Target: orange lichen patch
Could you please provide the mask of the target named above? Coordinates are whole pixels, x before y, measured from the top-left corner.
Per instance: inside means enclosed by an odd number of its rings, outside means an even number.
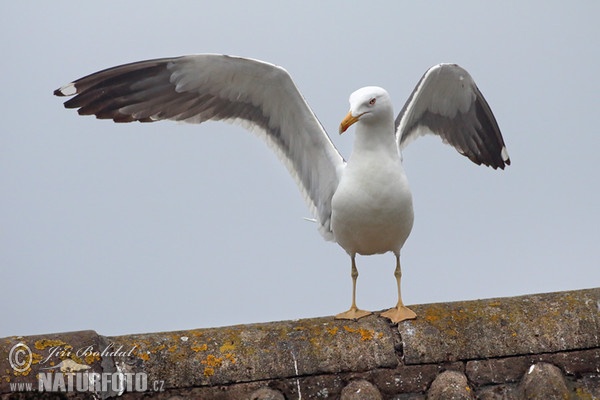
[[[208,349],[208,345],[206,343],[202,344],[195,343],[191,346],[191,350],[195,351],[193,352],[205,351]]]
[[[186,331],[186,336],[192,336],[198,338],[202,337],[204,334],[205,333],[197,330],[192,330],[190,331]]]
[[[21,372],[19,371],[13,371],[13,375],[16,376],[28,376],[31,371],[31,367],[30,367],[26,370]]]
[[[339,328],[337,327],[330,327],[332,328],[327,327],[326,329],[329,334],[333,336],[334,335],[337,333]]]
[[[85,355],[84,359],[87,365],[90,365],[96,361],[100,361],[101,359],[101,357],[98,352],[92,352]]]
[[[230,361],[233,364],[235,364],[237,361],[232,353],[229,353],[225,354],[226,359]]]
[[[222,367],[224,362],[226,360],[232,364],[235,364],[237,361],[233,353],[227,353],[222,357],[217,357],[211,354],[207,355],[205,359],[200,361],[203,365],[207,366],[204,369],[204,376],[209,377],[215,375],[215,369]]]
[[[440,315],[427,312],[423,317],[425,320],[431,323],[434,323],[440,320]]]
[[[168,350],[171,354],[172,353],[176,352],[178,347],[177,346],[176,344],[173,345],[168,348]]]
[[[364,329],[360,328],[359,331],[361,335],[361,340],[363,341],[372,340],[374,336],[374,331],[372,330]]]
[[[150,353],[148,352],[141,351],[136,354],[138,357],[145,361],[148,361],[150,358]]]
[[[148,340],[140,339],[142,340],[138,340],[129,342],[129,344],[133,350],[132,349],[132,354],[146,361],[150,360],[149,359],[149,355],[152,351],[151,347],[152,343]]]
[[[64,349],[67,350],[74,348],[65,342],[61,340],[49,339],[40,339],[34,343],[35,348],[39,350],[43,350],[50,347],[64,346]]]
[[[205,360],[202,360],[201,363],[208,366],[209,367],[217,367],[217,368],[221,367],[221,366],[223,362],[223,358],[219,357],[215,357],[214,355],[208,355]]]
[[[435,327],[444,334],[453,337],[457,337],[475,321],[480,319],[491,325],[504,325],[509,323],[523,313],[517,310],[514,312],[506,307],[506,303],[495,300],[484,304],[480,303],[464,302],[448,307],[448,305],[436,304],[428,305],[420,315],[423,320]]]
[[[447,308],[440,306],[435,305],[431,305],[425,309],[425,311],[422,315],[423,319],[430,323],[435,324],[447,317],[448,312]]]
[[[375,331],[373,330],[362,328],[352,328],[348,326],[344,326],[344,328],[347,332],[352,333],[359,333],[362,341],[369,341],[373,339],[375,335]],[[378,338],[383,337],[378,332]]]

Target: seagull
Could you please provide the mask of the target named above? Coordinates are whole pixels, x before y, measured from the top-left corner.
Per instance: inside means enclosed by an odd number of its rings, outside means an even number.
[[[397,304],[380,315],[395,323],[416,318],[416,314],[404,305],[401,294],[400,252],[412,229],[414,217],[411,192],[402,164],[401,150],[412,140],[421,135],[434,134],[476,164],[503,169],[511,163],[500,130],[490,107],[468,72],[456,64],[439,64],[427,69],[395,120],[390,95],[380,87],[364,87],[352,93],[349,99],[350,110],[339,126],[340,135],[355,124],[354,148],[347,161],[342,157],[286,70],[281,67],[255,59],[215,54],[200,54],[140,61],[109,68],[78,79],[54,91],[56,96],[75,96],[63,103],[66,108],[76,108],[80,115],[90,115],[119,122],[172,120],[193,123],[220,120],[245,127],[266,141],[277,154],[297,183],[324,238],[337,242],[351,258],[352,300],[350,309],[337,315],[337,319],[356,320],[373,313],[358,308],[356,304],[356,284],[358,276],[355,255],[369,255],[393,252],[396,260],[394,274],[397,286]]]

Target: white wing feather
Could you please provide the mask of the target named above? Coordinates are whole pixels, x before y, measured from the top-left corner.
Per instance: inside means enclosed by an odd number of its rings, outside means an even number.
[[[119,66],[95,73],[68,84],[53,92],[59,96],[77,95],[64,103],[66,108],[77,108],[80,115],[94,115],[98,118],[112,119],[116,122],[151,122],[165,119],[196,123],[212,120],[220,120],[244,126],[265,140],[276,152],[296,181],[319,225],[319,229],[326,239],[332,239],[330,223],[331,213],[331,199],[337,187],[345,162],[288,74],[283,68],[257,60],[222,55],[205,54],[143,61]]]

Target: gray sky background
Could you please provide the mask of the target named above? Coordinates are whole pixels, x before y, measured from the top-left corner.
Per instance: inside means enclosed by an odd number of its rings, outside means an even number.
[[[351,294],[350,259],[338,245],[323,240],[312,223],[303,220],[309,212],[288,172],[266,145],[241,128],[219,123],[185,125],[168,122],[149,124],[119,124],[79,116],[51,94],[54,89],[77,78],[111,66],[146,59],[197,53],[223,53],[262,59],[286,67],[345,158],[351,153],[353,132],[338,137],[336,128],[348,109],[348,94],[366,84],[386,87],[399,111],[425,69],[438,62],[456,62],[469,70],[491,106],[501,127],[513,165],[503,172],[476,166],[434,137],[417,139],[403,154],[415,204],[415,226],[402,254],[404,301],[410,304],[497,297],[600,286],[599,133],[597,118],[600,111],[600,2],[341,2],[98,2],[2,2],[0,6],[0,47],[2,55],[0,141],[0,310],[0,337],[89,329],[108,335],[174,330],[331,315],[348,309]],[[365,309],[380,310],[396,303],[393,254],[359,258],[358,304]]]

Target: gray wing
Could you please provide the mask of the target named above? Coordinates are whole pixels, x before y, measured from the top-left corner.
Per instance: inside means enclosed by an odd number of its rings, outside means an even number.
[[[495,118],[488,104],[468,72],[456,64],[440,64],[432,67],[424,74],[396,119],[396,132],[399,148],[403,149],[409,142],[422,135],[432,133],[440,136],[444,142],[451,145],[475,163],[503,169],[510,161],[503,138]]]
[[[171,120],[198,123],[210,120],[219,120],[240,124],[266,140],[276,152],[293,176],[319,223],[321,233],[328,239],[332,238],[330,225],[331,199],[339,181],[344,161],[290,77],[283,68],[257,60],[221,55],[205,54],[143,61],[110,68],[79,79],[56,90],[54,94],[58,96],[75,96],[64,103],[66,108],[78,108],[79,115],[93,115],[102,119],[111,119],[116,122]]]

